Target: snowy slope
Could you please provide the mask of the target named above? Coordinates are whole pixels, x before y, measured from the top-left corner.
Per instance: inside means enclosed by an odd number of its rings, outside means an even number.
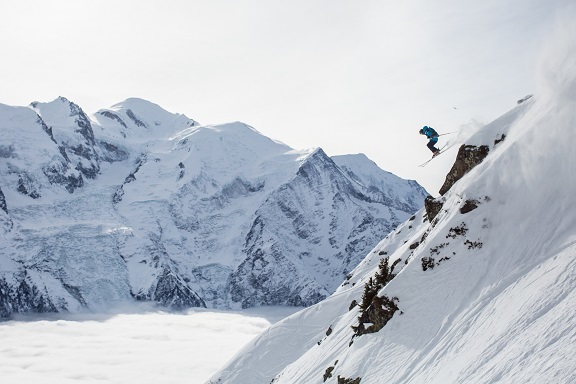
[[[129,99],[88,117],[79,106],[62,97],[48,103],[33,102],[28,108],[0,106],[0,236],[0,318],[15,312],[95,311],[135,300],[152,301],[172,309],[192,307],[243,308],[261,305],[309,306],[330,295],[380,238],[419,209],[427,192],[414,181],[403,180],[381,170],[364,157],[341,168],[320,149],[296,150],[264,136],[241,122],[203,127],[182,114],[171,113],[143,99]]]
[[[489,147],[488,156],[454,185],[439,201],[444,205],[431,223],[422,209],[378,244],[329,298],[278,323],[252,342],[211,379],[211,383],[440,383],[576,383],[576,213],[573,202],[576,185],[576,154],[569,139],[576,125],[576,73],[573,55],[562,54],[539,97],[530,99],[467,138],[466,144]],[[369,289],[376,287],[363,309],[359,306]],[[381,285],[374,283],[383,276],[388,277]],[[378,267],[382,260],[388,260],[384,268]]]

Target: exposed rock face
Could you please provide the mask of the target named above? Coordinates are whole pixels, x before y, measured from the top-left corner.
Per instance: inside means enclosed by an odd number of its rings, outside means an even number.
[[[162,274],[158,279],[155,286],[151,288],[148,297],[139,297],[139,299],[151,300],[156,302],[167,308],[179,310],[194,307],[206,307],[205,302],[193,291],[188,287],[185,281],[180,277],[169,269],[165,268]]]
[[[63,97],[61,97],[50,103],[43,103],[35,102],[30,105],[38,114],[43,124],[43,129],[50,135],[52,140],[59,145],[60,149],[64,156],[71,166],[81,172],[83,176],[89,179],[93,179],[100,173],[100,161],[96,145],[97,145],[91,123],[88,117],[79,106]],[[81,183],[72,187],[72,183],[68,182],[69,189],[75,189],[81,187]],[[60,180],[57,182],[64,182]]]
[[[480,202],[474,199],[467,199],[464,204],[460,209],[460,213],[465,214],[472,211],[478,207]]]
[[[303,163],[293,179],[270,195],[259,210],[246,239],[246,258],[232,275],[230,285],[230,294],[233,301],[241,303],[243,308],[258,305],[279,305],[308,306],[327,297],[334,288],[333,284],[342,280],[356,262],[355,257],[360,254],[371,244],[377,241],[373,229],[380,228],[377,232],[388,233],[395,225],[385,221],[363,208],[361,204],[369,204],[373,201],[358,188],[351,181],[322,150],[318,150]],[[341,221],[335,219],[340,212],[347,212],[347,220],[353,223],[353,231],[344,235]],[[337,266],[331,268],[329,260],[333,260]],[[291,241],[281,241],[287,237]]]
[[[477,165],[488,155],[489,149],[487,145],[476,146],[468,145],[462,145],[459,150],[454,165],[447,175],[445,182],[439,192],[442,196],[459,180],[468,172]]]
[[[361,380],[361,378],[359,377],[352,379],[347,378],[338,376],[337,381],[338,379],[338,384],[360,384]]]
[[[397,299],[393,298],[391,299],[384,295],[383,297],[374,296],[370,305],[367,309],[362,312],[359,318],[359,325],[353,328],[355,331],[355,335],[360,336],[364,334],[375,333],[382,329],[392,318],[395,312],[399,310],[399,309],[396,303]],[[367,328],[364,324],[370,324]]]
[[[8,207],[6,201],[5,196],[0,188],[0,234],[9,232],[13,227],[13,222],[9,215]]]
[[[7,282],[5,278],[0,279],[0,319],[9,317],[12,313],[43,313],[58,312],[57,308],[51,301],[46,293],[42,293],[35,285],[28,282],[25,277],[18,282]]]
[[[6,213],[7,215],[8,211],[6,201],[4,194],[2,191],[1,187],[0,190],[0,209]]]
[[[441,197],[436,199],[431,196],[427,196],[424,203],[425,209],[427,214],[428,220],[432,223],[434,219],[442,209],[444,203]]]

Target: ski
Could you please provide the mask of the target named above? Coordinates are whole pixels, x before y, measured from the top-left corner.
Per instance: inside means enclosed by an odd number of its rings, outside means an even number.
[[[419,165],[419,167],[423,167],[429,163],[431,161],[436,158],[443,153],[449,149],[454,145],[452,144],[448,143],[445,145],[440,149],[438,154],[425,162]]]

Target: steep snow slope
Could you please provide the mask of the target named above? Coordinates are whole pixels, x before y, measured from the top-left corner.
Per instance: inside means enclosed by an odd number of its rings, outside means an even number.
[[[576,381],[576,221],[574,205],[576,154],[569,139],[576,124],[576,75],[573,43],[569,55],[552,55],[563,59],[552,66],[555,72],[537,99],[530,99],[499,119],[480,129],[466,140],[466,144],[488,146],[488,156],[461,179],[438,201],[443,206],[431,223],[422,210],[400,226],[376,247],[329,298],[278,323],[251,343],[211,379],[210,383],[469,383],[567,383]]]

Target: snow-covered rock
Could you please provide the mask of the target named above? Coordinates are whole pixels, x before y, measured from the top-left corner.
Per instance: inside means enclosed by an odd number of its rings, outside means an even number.
[[[130,99],[89,116],[75,103],[61,97],[49,103],[34,102],[27,108],[0,105],[0,127],[4,135],[0,147],[0,236],[0,298],[3,318],[14,312],[96,310],[133,300],[149,300],[173,309],[197,306],[236,308],[263,305],[309,306],[329,296],[380,238],[419,209],[427,193],[415,182],[401,179],[382,170],[363,155],[329,157],[320,149],[296,150],[264,136],[251,127],[239,122],[205,127],[183,115],[170,113],[157,105],[141,99]]]

